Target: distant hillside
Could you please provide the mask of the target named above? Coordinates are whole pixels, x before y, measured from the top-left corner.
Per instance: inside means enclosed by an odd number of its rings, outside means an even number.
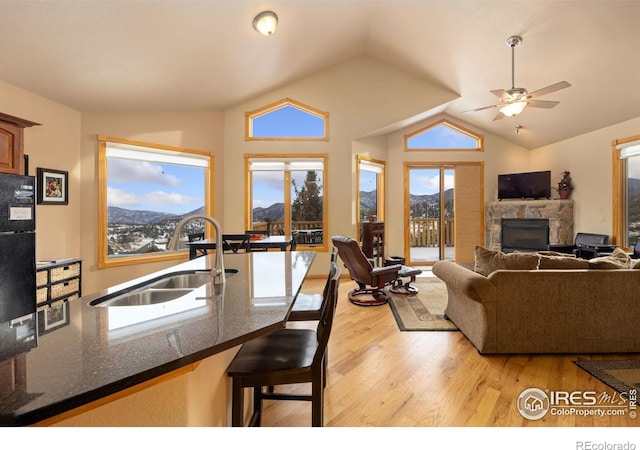
[[[434,194],[416,195],[410,195],[410,204],[413,205],[421,203],[427,203],[436,202],[440,200],[440,196],[439,192]],[[445,190],[444,195],[445,193],[445,202],[453,200],[454,191],[453,187],[449,189]]]
[[[180,215],[155,211],[139,210],[133,210],[112,206],[108,206],[108,224],[115,224],[140,225],[155,224],[159,224],[166,221],[177,221],[186,216],[194,214],[203,214],[204,208],[202,207],[190,212]]]
[[[266,208],[259,207],[253,208],[253,222],[262,222],[267,218],[273,221],[282,221],[284,217],[284,203],[275,203]]]

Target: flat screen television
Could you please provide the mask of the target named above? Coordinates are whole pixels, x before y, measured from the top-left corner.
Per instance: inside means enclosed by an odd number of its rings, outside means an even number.
[[[533,172],[498,175],[498,199],[534,199],[551,198],[551,171],[540,171]]]

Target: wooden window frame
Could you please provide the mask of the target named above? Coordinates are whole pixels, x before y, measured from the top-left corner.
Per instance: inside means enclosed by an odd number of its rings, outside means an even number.
[[[155,262],[182,259],[187,255],[187,250],[173,251],[109,258],[107,248],[108,209],[107,196],[108,175],[107,170],[107,143],[123,144],[168,152],[175,152],[190,155],[209,157],[208,166],[205,170],[204,203],[204,213],[211,216],[213,211],[213,189],[214,159],[213,153],[209,152],[178,147],[99,135],[98,140],[98,250],[98,268],[102,269],[112,267]],[[212,231],[212,227],[208,222],[205,226],[205,232],[209,235]]]
[[[414,132],[404,136],[404,152],[429,151],[484,151],[484,136],[476,133],[458,124],[456,124],[446,119],[441,119]],[[475,140],[476,142],[476,148],[409,148],[409,139],[441,125],[447,126],[453,130],[465,135]]]
[[[315,108],[290,98],[285,98],[257,109],[245,113],[245,141],[329,141],[329,113]],[[321,137],[253,137],[253,119],[260,117],[288,106],[290,106],[304,112],[320,118],[324,121],[324,135]]]
[[[627,242],[628,227],[627,220],[627,207],[628,203],[627,180],[628,176],[626,160],[621,158],[619,146],[636,141],[640,141],[640,135],[637,135],[628,137],[612,140],[612,166],[613,170],[612,179],[612,244],[620,247],[629,252],[635,243]]]
[[[358,238],[361,242],[362,237],[360,236],[362,221],[361,222],[360,205],[360,182],[361,162],[363,161],[368,162],[382,166],[382,173],[377,175],[378,179],[377,194],[377,221],[384,221],[386,207],[385,203],[386,189],[386,162],[384,161],[372,158],[362,155],[356,155],[356,227],[358,234]]]
[[[302,244],[297,244],[297,250],[328,251],[329,246],[328,221],[329,202],[328,195],[328,154],[324,153],[317,154],[245,154],[245,229],[253,229],[252,218],[252,181],[250,164],[251,160],[260,159],[280,159],[284,160],[297,159],[323,159],[323,165],[322,190],[323,192],[323,234],[323,240],[321,245],[313,246],[309,246]],[[284,184],[284,198],[285,202],[284,229],[284,235],[291,235],[291,182],[290,171],[285,171]]]

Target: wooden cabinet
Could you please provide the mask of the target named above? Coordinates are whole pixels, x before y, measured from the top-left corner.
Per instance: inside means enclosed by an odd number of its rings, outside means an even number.
[[[36,277],[37,306],[48,304],[58,301],[75,299],[81,297],[81,267],[82,261],[79,259],[67,259],[53,263],[49,263],[37,266]]]
[[[364,222],[362,225],[362,252],[369,258],[373,258],[376,266],[383,266],[384,262],[384,222]]]
[[[0,173],[16,174],[20,175],[24,174],[23,169],[24,152],[23,145],[23,131],[25,127],[29,127],[40,124],[26,120],[0,113]]]

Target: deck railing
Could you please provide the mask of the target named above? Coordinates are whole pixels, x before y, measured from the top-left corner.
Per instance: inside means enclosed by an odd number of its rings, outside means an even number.
[[[253,222],[252,229],[257,230],[269,230],[270,235],[284,235],[284,221],[275,221],[267,220],[260,222]],[[292,221],[292,230],[318,230],[323,228],[323,224],[322,221]]]
[[[440,247],[440,223],[439,219],[431,218],[422,218],[420,219],[410,219],[409,227],[410,239],[410,247]],[[284,222],[267,220],[262,222],[254,222],[251,229],[260,230],[269,230],[271,235],[280,235],[284,234]],[[455,222],[453,218],[449,218],[443,220],[445,247],[452,247],[455,243],[454,235],[455,229]],[[322,229],[323,225],[321,221],[294,221],[292,224],[292,230],[307,230]]]
[[[440,225],[440,220],[433,218],[421,218],[419,219],[410,219],[409,227],[410,247],[439,247],[441,234]],[[455,230],[455,222],[453,218],[449,218],[443,220],[444,234],[444,243],[446,247],[450,247],[454,246],[455,242],[454,234]]]

